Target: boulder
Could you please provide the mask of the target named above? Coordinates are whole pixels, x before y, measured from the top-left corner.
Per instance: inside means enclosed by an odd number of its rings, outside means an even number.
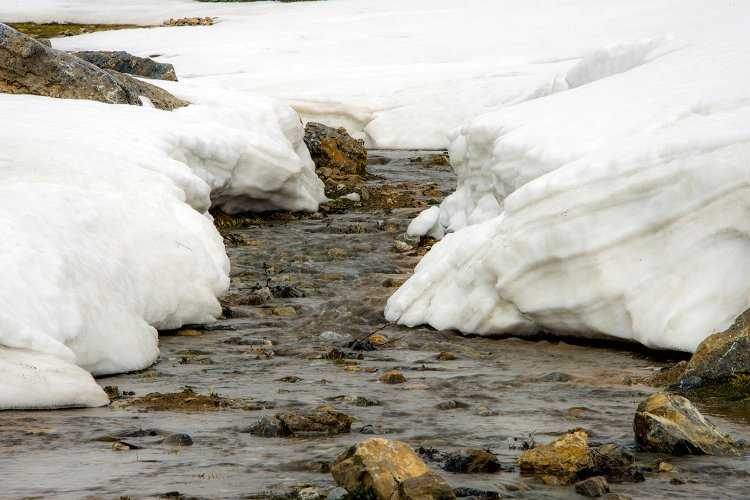
[[[160,63],[149,58],[138,57],[123,51],[79,51],[72,54],[102,69],[115,71],[121,73],[129,74],[146,78],[177,81],[176,74],[173,65],[166,63]]]
[[[599,476],[594,476],[578,482],[575,485],[575,491],[582,496],[591,497],[601,497],[609,492],[609,486],[606,478]]]
[[[250,432],[261,437],[289,437],[333,435],[351,432],[352,418],[343,413],[335,411],[332,407],[325,405],[306,413],[290,412],[283,412],[270,416],[262,417],[258,423],[250,428]]]
[[[349,448],[337,458],[331,469],[333,477],[337,484],[343,487],[355,498],[369,498],[379,500],[447,500],[456,498],[452,489],[439,475],[430,470],[409,446],[402,442],[376,438],[371,438]]]
[[[4,24],[0,24],[0,92],[15,94],[30,94],[61,98],[94,100],[107,103],[143,105],[142,95],[159,109],[171,110],[188,104],[160,88],[116,72],[104,70],[73,55],[49,47],[28,36],[17,31]]]
[[[652,395],[638,406],[634,421],[634,429],[636,441],[642,448],[649,451],[667,453],[674,455],[699,454],[720,455],[735,455],[739,453],[734,442],[704,418],[688,399],[678,395],[666,393],[657,393]]]
[[[546,476],[552,476],[564,484],[570,483],[583,471],[592,467],[592,462],[588,442],[588,434],[584,431],[578,430],[569,433],[546,445],[542,445],[523,452],[518,459],[518,464],[522,473]]]
[[[725,382],[737,377],[750,375],[750,309],[737,318],[733,325],[725,331],[711,335],[700,344],[688,363],[682,375],[680,385],[684,386],[709,385]]]
[[[344,128],[334,128],[315,122],[308,122],[305,127],[304,139],[316,168],[316,172],[326,185],[326,193],[330,196],[338,196],[350,192],[352,188],[362,183],[362,177],[366,175],[367,153],[362,140],[357,140],[350,136]]]

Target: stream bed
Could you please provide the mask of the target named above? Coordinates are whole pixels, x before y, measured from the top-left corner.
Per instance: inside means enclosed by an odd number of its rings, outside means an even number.
[[[465,447],[490,449],[508,470],[494,474],[454,474],[440,471],[452,485],[497,491],[502,498],[579,498],[570,487],[551,487],[534,478],[521,477],[513,463],[520,452],[514,444],[531,436],[541,444],[573,428],[586,428],[593,443],[614,442],[634,450],[632,423],[636,405],[655,389],[631,383],[675,361],[625,345],[572,343],[554,339],[534,340],[464,337],[452,332],[384,325],[382,312],[386,299],[409,274],[425,249],[397,252],[393,243],[420,209],[411,206],[377,206],[353,202],[317,215],[281,215],[250,218],[225,233],[233,273],[226,320],[160,336],[161,360],[147,371],[103,378],[99,382],[129,393],[110,407],[48,411],[13,411],[0,413],[0,498],[106,498],[133,497],[278,498],[307,484],[325,491],[334,487],[327,465],[347,446],[376,435],[449,451]],[[636,498],[743,498],[747,494],[750,477],[749,457],[664,457],[636,452],[638,461],[649,464],[664,458],[675,467],[671,473],[647,473],[645,482],[612,484],[612,491]],[[449,193],[456,181],[449,167],[426,160],[434,151],[371,151],[369,189],[391,186],[393,198],[405,197],[424,206],[439,200],[424,193]],[[302,409],[327,404],[355,418],[351,433],[332,437],[264,438],[246,432],[261,416],[288,409]],[[214,394],[254,402],[250,407],[197,411],[131,406],[128,401],[150,393],[182,392],[186,386],[198,394]],[[349,352],[342,343],[377,330],[388,342],[375,350],[354,352],[349,360],[325,359],[332,348]],[[750,419],[702,408],[713,422],[736,438],[750,437]],[[241,301],[258,287],[270,285],[275,297],[254,306]],[[169,446],[161,442],[165,434],[177,432],[192,435],[193,446]],[[391,386],[377,381],[384,370],[400,369],[407,383]],[[113,448],[112,435],[135,446],[127,451]],[[380,404],[358,407],[358,396]],[[453,353],[454,360],[438,360],[439,352]]]

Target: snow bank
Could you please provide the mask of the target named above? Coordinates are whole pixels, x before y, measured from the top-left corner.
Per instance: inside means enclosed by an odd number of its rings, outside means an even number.
[[[183,89],[182,95],[198,103],[171,113],[143,107],[0,94],[0,113],[7,125],[0,134],[0,267],[4,272],[0,285],[0,408],[104,404],[108,400],[87,372],[99,375],[142,369],[157,360],[157,329],[211,321],[221,313],[217,297],[227,290],[229,265],[221,238],[207,213],[212,197],[227,210],[272,208],[315,209],[322,198],[322,183],[315,177],[312,162],[302,144],[301,126],[294,111],[263,99],[233,101],[229,107],[201,103],[199,92]]]
[[[626,44],[671,35],[683,40],[703,31],[714,15],[730,2],[719,0],[708,13],[702,0],[688,0],[677,4],[672,0],[577,0],[559,3],[542,0],[379,0],[329,0],[322,2],[293,2],[207,3],[182,0],[87,1],[81,0],[12,0],[0,3],[0,19],[27,20],[73,20],[93,22],[158,22],[168,17],[188,15],[212,15],[220,17],[214,26],[146,29],[106,32],[54,40],[55,47],[66,49],[122,49],[141,56],[160,54],[159,60],[174,64],[181,80],[237,91],[258,93],[282,99],[307,119],[347,128],[373,146],[388,148],[447,148],[452,130],[499,106],[508,106],[625,70],[659,55],[646,45],[632,51]],[[619,57],[605,54],[600,63],[590,57],[591,64],[570,73],[570,82],[555,77],[567,74],[587,54],[604,47],[622,45]]]
[[[409,325],[424,324],[486,335],[510,333],[533,334],[541,329],[570,335],[619,337],[652,347],[693,351],[703,338],[730,325],[735,317],[750,306],[750,284],[743,276],[750,267],[750,203],[748,159],[750,155],[750,42],[744,21],[748,16],[748,6],[721,4],[704,30],[697,30],[684,38],[663,37],[619,44],[592,53],[566,72],[558,91],[481,116],[456,133],[450,153],[460,180],[458,192],[444,202],[439,214],[420,215],[422,231],[453,230],[419,263],[414,276],[391,297],[386,308],[387,319]]]

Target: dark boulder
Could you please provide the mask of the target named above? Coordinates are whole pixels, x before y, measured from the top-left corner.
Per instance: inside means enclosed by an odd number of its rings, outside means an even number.
[[[123,51],[79,51],[72,54],[102,69],[115,71],[122,73],[148,78],[174,81],[178,81],[176,75],[173,65],[166,63],[160,63],[149,58],[138,57]]]
[[[160,88],[120,73],[104,70],[73,55],[49,47],[28,36],[23,34],[4,24],[0,24],[0,92],[15,94],[31,94],[59,98],[96,100],[101,102],[119,104],[143,105],[142,96],[146,98],[156,107],[160,109],[171,110],[188,104]]]

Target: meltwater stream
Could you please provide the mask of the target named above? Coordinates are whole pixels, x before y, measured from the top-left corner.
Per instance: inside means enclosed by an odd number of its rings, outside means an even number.
[[[317,217],[267,217],[250,220],[228,234],[233,280],[230,295],[242,297],[257,283],[284,284],[304,293],[303,297],[275,298],[265,304],[232,307],[232,317],[185,336],[161,336],[161,360],[148,371],[104,378],[98,382],[140,395],[179,391],[189,385],[197,393],[252,399],[260,410],[226,409],[202,412],[156,411],[127,406],[127,399],[108,408],[0,413],[0,498],[106,498],[129,497],[280,498],[306,484],[326,490],[334,486],[326,465],[350,444],[377,435],[446,450],[468,447],[489,448],[509,470],[495,474],[463,475],[442,472],[452,485],[497,491],[504,498],[577,498],[570,487],[548,487],[537,479],[521,477],[513,464],[519,452],[508,441],[533,434],[537,442],[546,442],[572,428],[586,428],[593,442],[614,442],[633,449],[632,419],[636,407],[653,389],[628,382],[669,364],[664,358],[620,346],[591,346],[546,340],[468,338],[449,332],[388,326],[380,332],[393,341],[378,350],[365,352],[356,364],[327,360],[321,356],[336,346],[331,333],[358,338],[382,326],[384,302],[416,264],[419,256],[395,252],[393,243],[419,209],[409,208],[348,208]],[[636,498],[740,498],[748,493],[750,462],[747,458],[669,457],[675,472],[646,474],[646,482],[612,485],[612,490]],[[427,191],[448,193],[456,182],[449,168],[417,160],[429,152],[371,151],[373,180],[367,182],[374,190],[386,184],[419,202],[428,202],[421,187],[434,183]],[[328,403],[355,418],[351,434],[321,438],[261,438],[245,432],[260,416],[281,410],[315,406]],[[737,438],[750,436],[750,420],[741,417],[723,418],[704,408],[713,421]],[[192,435],[194,445],[179,448],[162,445],[161,434],[180,431]],[[394,386],[378,383],[378,374],[395,367],[405,373],[407,384]],[[141,448],[116,452],[107,436],[118,436]],[[363,396],[381,403],[376,406],[358,407],[340,396]],[[434,357],[445,350],[458,359],[442,362]],[[639,462],[654,462],[659,456],[637,453]],[[261,340],[272,341],[272,346],[258,347]]]

